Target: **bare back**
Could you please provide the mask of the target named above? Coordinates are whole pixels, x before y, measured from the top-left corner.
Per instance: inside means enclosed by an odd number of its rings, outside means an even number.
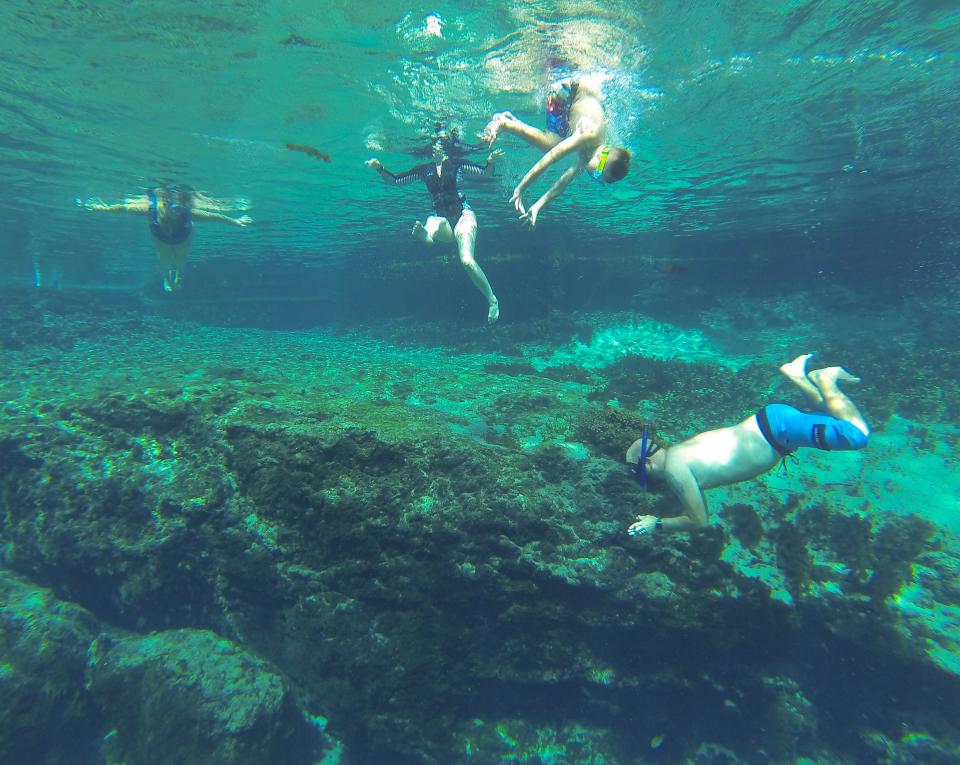
[[[667,450],[666,472],[689,471],[701,490],[708,489],[748,480],[769,470],[780,460],[780,456],[760,432],[754,415],[736,425],[701,433]]]

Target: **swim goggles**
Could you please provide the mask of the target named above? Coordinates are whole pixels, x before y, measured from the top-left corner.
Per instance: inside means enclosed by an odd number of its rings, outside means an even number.
[[[646,470],[647,460],[660,449],[659,445],[650,439],[648,430],[644,428],[641,441],[641,447],[639,459],[633,466],[633,471],[642,488],[647,489],[647,474]]]
[[[594,179],[602,182],[603,180],[602,176],[610,150],[608,147],[604,147],[603,151],[601,152],[597,167],[591,174]]]

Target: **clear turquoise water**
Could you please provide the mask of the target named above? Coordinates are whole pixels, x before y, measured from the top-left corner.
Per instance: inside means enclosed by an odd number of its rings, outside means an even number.
[[[26,275],[24,248],[35,247],[89,263],[93,277],[112,284],[114,272],[145,274],[144,229],[132,221],[91,220],[71,205],[74,197],[116,200],[163,176],[179,179],[252,214],[258,225],[241,233],[209,227],[193,259],[284,261],[320,269],[354,248],[387,248],[423,204],[376,183],[362,161],[376,153],[391,167],[409,163],[405,150],[437,120],[459,123],[467,136],[481,130],[493,110],[509,109],[539,125],[547,60],[561,61],[572,70],[603,72],[615,131],[637,154],[638,165],[627,181],[603,195],[580,180],[542,223],[563,228],[576,216],[589,231],[625,237],[648,231],[808,232],[906,214],[950,218],[957,210],[951,191],[958,158],[958,11],[949,3],[744,2],[735,4],[506,2],[415,5],[397,3],[217,2],[195,7],[165,2],[9,2],[0,9],[0,206],[7,279]],[[472,192],[484,229],[511,241],[518,233],[504,198],[536,155],[516,142],[505,141],[507,156],[497,187]],[[310,144],[332,155],[330,165],[284,150],[286,142]],[[430,12],[443,19],[442,39],[425,31]]]
[[[90,610],[109,627],[215,629],[306,687],[305,711],[326,716],[358,765],[418,764],[426,752],[452,763],[857,763],[958,763],[958,647],[956,415],[960,409],[959,198],[960,9],[947,2],[471,2],[455,3],[10,1],[0,4],[0,441],[2,566]],[[869,450],[849,455],[807,452],[800,467],[715,492],[712,534],[644,548],[621,534],[636,504],[662,501],[635,493],[614,458],[578,440],[583,420],[618,407],[658,419],[674,439],[725,423],[782,394],[776,366],[810,350],[863,376],[855,397],[876,432]],[[407,234],[430,207],[421,188],[389,189],[363,163],[373,155],[397,171],[415,163],[439,121],[472,138],[499,109],[540,125],[546,81],[559,72],[602,74],[613,133],[635,153],[634,171],[610,189],[581,178],[527,233],[506,201],[537,153],[506,136],[498,178],[464,187],[481,223],[477,254],[501,299],[502,321],[492,329],[451,248],[424,252]],[[243,229],[198,223],[183,294],[164,295],[144,219],[87,213],[74,200],[121,200],[166,177],[189,184],[255,223]],[[76,712],[91,765],[111,765],[103,721],[124,718],[122,702],[105,715]],[[358,456],[369,445],[441,468],[385,476]],[[906,565],[894,594],[870,592],[860,557]],[[927,546],[899,556],[897,524],[915,512],[937,529]],[[756,506],[767,534],[757,549],[738,542],[732,509]],[[793,560],[786,530],[799,529],[811,572]],[[285,477],[300,471],[316,495],[300,501]],[[285,149],[289,142],[329,153],[330,164]],[[422,551],[421,519],[444,543]],[[356,520],[326,541],[342,507]],[[33,731],[23,750],[39,751],[51,736]],[[653,642],[663,660],[652,670],[641,652]],[[647,389],[637,390],[627,358],[639,363]],[[863,518],[874,525],[869,543],[855,536]],[[737,750],[738,761],[709,749],[717,742]],[[691,614],[671,614],[670,592]],[[0,653],[0,684],[14,671]],[[0,705],[0,744],[11,729]],[[118,733],[128,753],[141,738]]]

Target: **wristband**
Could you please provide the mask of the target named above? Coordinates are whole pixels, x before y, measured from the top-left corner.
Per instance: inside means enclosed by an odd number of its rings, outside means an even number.
[[[662,519],[658,518],[655,523],[655,530],[659,530],[663,528],[663,524]]]

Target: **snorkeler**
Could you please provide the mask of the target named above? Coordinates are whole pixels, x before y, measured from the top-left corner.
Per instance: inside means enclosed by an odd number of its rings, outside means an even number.
[[[839,388],[839,382],[860,382],[841,367],[829,367],[806,373],[806,364],[812,354],[805,354],[780,367],[780,371],[803,392],[814,405],[829,414],[806,413],[785,404],[770,404],[737,425],[701,433],[672,447],[662,446],[650,438],[647,432],[629,447],[625,457],[641,484],[646,486],[647,477],[663,479],[680,501],[683,515],[661,518],[648,515],[639,516],[628,528],[629,535],[640,536],[659,530],[677,532],[698,530],[706,527],[709,520],[704,490],[749,480],[767,471],[802,446],[834,451],[859,450],[867,445],[870,433],[869,428],[855,405]]]
[[[146,213],[149,217],[149,228],[157,250],[162,274],[164,290],[170,292],[181,288],[188,249],[193,237],[193,220],[209,220],[245,226],[253,221],[248,215],[235,218],[197,206],[197,196],[190,188],[168,184],[163,184],[155,188],[148,189],[145,195],[114,204],[108,204],[98,201],[88,201],[82,204],[87,210],[116,212]]]
[[[629,169],[632,155],[627,149],[610,146],[604,143],[608,122],[601,105],[599,88],[585,78],[567,78],[552,85],[548,93],[546,109],[547,117],[546,131],[542,131],[523,122],[509,112],[496,113],[483,131],[483,137],[491,146],[501,131],[513,133],[544,152],[544,156],[530,169],[515,189],[510,201],[521,215],[519,219],[534,227],[540,211],[560,195],[580,172],[586,172],[600,183],[613,183],[625,177]],[[566,170],[547,192],[526,210],[521,196],[527,189],[548,167],[570,154],[576,154],[576,163]]]
[[[474,213],[457,187],[464,172],[487,177],[493,176],[496,159],[504,153],[498,150],[490,153],[485,166],[459,158],[452,158],[446,154],[443,140],[437,140],[433,145],[433,161],[418,165],[403,173],[396,175],[386,169],[378,159],[372,158],[365,163],[376,170],[384,182],[396,186],[405,185],[418,180],[423,181],[432,198],[435,215],[429,216],[425,224],[415,222],[411,234],[428,245],[436,241],[456,241],[460,260],[474,284],[488,302],[487,322],[493,325],[499,318],[499,303],[483,271],[477,263],[474,256],[478,224]]]

